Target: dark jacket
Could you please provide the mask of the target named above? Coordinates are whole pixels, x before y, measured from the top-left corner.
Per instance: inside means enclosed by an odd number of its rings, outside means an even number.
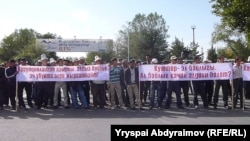
[[[131,69],[130,68],[126,70],[125,73],[125,81],[126,85],[130,85],[131,83]],[[138,68],[134,68],[135,70],[135,83],[138,84],[139,82],[139,72]]]

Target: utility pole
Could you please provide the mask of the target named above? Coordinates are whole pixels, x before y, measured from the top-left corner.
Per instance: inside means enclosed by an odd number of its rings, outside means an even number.
[[[193,25],[191,27],[193,31],[193,48],[195,45],[195,31],[196,27],[197,26]]]
[[[130,21],[128,24],[127,35],[128,33],[128,55],[127,53],[128,57],[127,55],[127,60],[129,63],[130,55],[130,29],[129,31],[130,27]]]

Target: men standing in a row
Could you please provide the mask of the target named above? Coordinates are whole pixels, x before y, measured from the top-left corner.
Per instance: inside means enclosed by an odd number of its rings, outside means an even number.
[[[11,109],[14,110],[15,110],[16,106],[16,102],[15,98],[16,94],[16,74],[18,73],[17,70],[16,65],[16,61],[13,59],[12,58],[9,62],[9,67],[5,69],[5,76],[7,79],[7,89],[6,89],[11,102],[11,107],[12,105]]]
[[[25,89],[27,100],[29,107],[31,108],[33,107],[31,95],[32,93],[32,83],[30,82],[19,82],[18,85],[18,93],[19,107],[21,108],[23,108],[21,107],[26,108],[23,97],[23,90]],[[24,58],[22,58],[20,64],[21,62],[20,66],[27,66],[27,60]]]

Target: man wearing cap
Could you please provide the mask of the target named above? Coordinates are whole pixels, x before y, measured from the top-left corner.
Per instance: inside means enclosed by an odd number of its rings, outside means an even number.
[[[93,104],[95,108],[98,108],[98,105],[100,109],[103,109],[105,104],[105,93],[106,95],[105,85],[106,81],[102,80],[94,80],[92,81],[91,82],[91,91],[93,95]],[[95,56],[95,65],[98,65],[102,64],[102,60],[99,56]]]
[[[119,103],[119,107],[117,104],[117,107],[125,108],[125,106],[122,98],[121,91],[121,82],[122,78],[120,77],[123,77],[121,69],[121,67],[117,65],[117,58],[113,58],[111,59],[112,63],[112,67],[110,69],[110,79],[109,84],[111,100],[111,110],[114,110],[115,108],[115,94],[117,94],[118,99]]]
[[[48,105],[48,101],[50,92],[50,88],[49,90],[48,87],[49,83],[47,82],[36,82],[36,90],[35,101],[36,109],[41,109],[42,106],[46,109]],[[41,57],[41,66],[49,66],[48,61],[48,59],[45,54],[42,54]]]
[[[32,99],[31,100],[32,88],[32,83],[30,82],[19,82],[18,85],[18,95],[19,107],[21,108],[23,108],[21,107],[26,108],[23,97],[23,89],[25,89],[27,100],[28,104],[30,108],[33,108]],[[27,61],[24,57],[22,60],[21,58],[21,64],[18,66],[27,66]]]
[[[16,74],[18,73],[17,70],[16,65],[16,61],[14,59],[10,59],[12,60],[9,60],[9,67],[5,69],[5,76],[7,79],[7,93],[10,99],[11,105],[12,106],[11,109],[14,110],[15,110],[16,106],[16,102],[15,98],[16,94]]]
[[[183,105],[182,104],[180,92],[181,92],[180,81],[168,81],[167,97],[166,102],[165,108],[167,109],[170,108],[172,99],[172,92],[175,92],[176,96],[177,103],[176,103],[178,108],[183,109]],[[171,63],[169,64],[177,64],[177,57],[175,56],[171,56]]]
[[[162,85],[160,81],[151,81],[150,84],[150,104],[149,109],[151,110],[153,109],[155,104],[154,105],[155,99],[155,95],[157,92],[157,107],[161,109],[162,107],[162,92],[161,85]],[[153,65],[158,64],[158,60],[155,58],[154,57],[151,61],[152,66]]]

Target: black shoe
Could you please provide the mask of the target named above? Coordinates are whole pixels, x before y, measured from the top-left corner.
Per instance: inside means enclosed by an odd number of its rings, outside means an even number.
[[[170,108],[170,106],[166,106],[163,108],[168,109]]]
[[[33,108],[33,104],[28,104],[30,108]]]
[[[135,107],[131,107],[131,110],[135,110]]]
[[[58,106],[53,106],[53,109],[58,109]]]
[[[160,106],[157,108],[160,110],[162,110],[162,107]]]
[[[151,106],[150,105],[149,110],[152,110],[154,108]]]
[[[66,109],[70,109],[70,107],[68,106],[63,107]]]
[[[178,109],[183,109],[185,108],[181,105],[182,106],[178,106],[177,105]]]
[[[214,104],[214,109],[217,109],[217,104]]]

